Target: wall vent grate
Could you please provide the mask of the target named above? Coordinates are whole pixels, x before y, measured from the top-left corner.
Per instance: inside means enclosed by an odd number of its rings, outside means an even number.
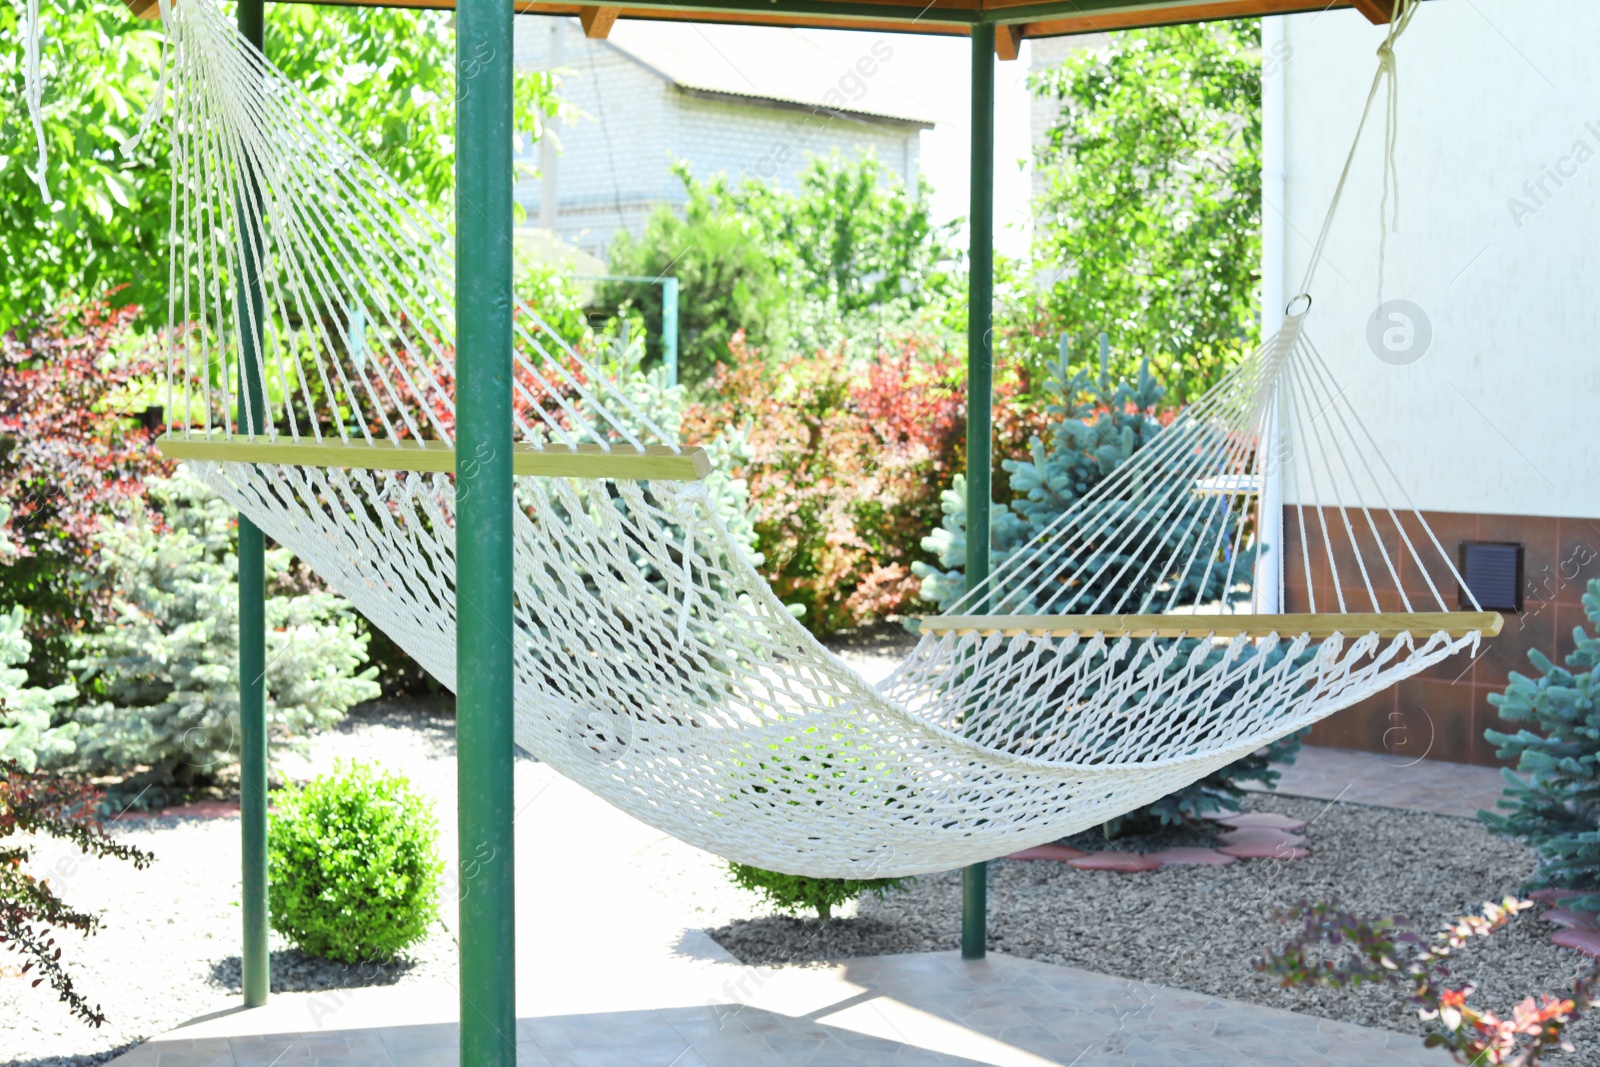
[[[1467,592],[1469,588],[1483,610],[1521,612],[1524,605],[1522,598],[1524,546],[1520,543],[1488,542],[1462,542],[1460,552],[1460,571],[1465,584],[1458,600],[1462,608],[1470,608],[1472,603]]]

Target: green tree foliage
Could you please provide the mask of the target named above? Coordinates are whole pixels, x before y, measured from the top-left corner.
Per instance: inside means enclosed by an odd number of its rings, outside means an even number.
[[[1507,813],[1480,812],[1482,819],[1495,830],[1531,844],[1541,858],[1532,885],[1588,891],[1585,896],[1564,901],[1564,906],[1600,913],[1600,638],[1580,628],[1574,628],[1575,649],[1560,668],[1537,650],[1528,653],[1539,677],[1512,673],[1504,693],[1488,697],[1504,720],[1529,724],[1515,733],[1485,730],[1485,738],[1497,747],[1498,757],[1516,760],[1516,769],[1526,780],[1503,770],[1508,785],[1498,806]],[[1590,581],[1582,601],[1591,625],[1600,633],[1600,582]]]
[[[870,892],[881,899],[886,893],[901,887],[905,879],[896,878],[852,879],[788,875],[730,861],[728,865],[730,880],[740,887],[758,893],[775,907],[788,912],[815,911],[820,922],[830,922],[834,908]]]
[[[1104,331],[1119,339],[1127,355],[1116,373],[1129,377],[1142,359],[1159,368],[1182,404],[1205,389],[1258,340],[1257,279],[1261,214],[1259,23],[1245,20],[1130,31],[1110,35],[1107,48],[1077,52],[1059,67],[1033,75],[1034,94],[1060,107],[1037,161],[1045,189],[1038,203],[1034,269],[1056,277],[1037,307],[1029,299],[1009,308],[1008,332],[1049,352],[1059,331],[1087,335]],[[1041,316],[1053,329],[1021,329]]]
[[[270,925],[306,954],[351,963],[387,961],[425,938],[429,927],[439,919],[441,862],[437,854],[437,821],[430,803],[411,789],[408,780],[357,762],[299,787],[277,792],[268,832],[268,901]]]
[[[927,307],[940,308],[957,290],[949,269],[948,230],[933,223],[926,181],[912,189],[872,156],[853,162],[835,156],[813,160],[793,194],[751,179],[736,183],[721,175],[698,182],[682,163],[675,169],[688,195],[682,210],[658,209],[640,238],[620,234],[609,258],[612,273],[650,277],[671,274],[680,279],[680,367],[683,380],[698,385],[709,381],[715,364],[726,359],[732,335],[743,329],[747,344],[774,357],[839,342],[861,318],[889,315],[898,320]],[[602,306],[639,308],[653,331],[660,327],[661,286],[613,281],[598,288],[597,300]]]
[[[24,4],[0,7],[0,81],[0,218],[0,330],[65,301],[69,293],[92,298],[124,285],[123,300],[165,310],[166,238],[170,184],[161,137],[152,138],[126,158],[119,146],[138,129],[143,112],[154,95],[160,68],[161,36],[151,23],[133,18],[118,0],[91,0],[86,4],[40,6],[44,37],[41,60],[44,77],[43,123],[48,152],[47,180],[53,203],[46,205],[30,173],[38,162],[35,132],[26,108],[22,24]]]
[[[183,469],[175,477],[148,482],[149,496],[161,519],[106,527],[98,537],[103,580],[115,591],[113,624],[86,639],[79,667],[92,703],[80,709],[76,761],[91,769],[124,770],[146,765],[167,780],[183,784],[205,777],[235,756],[238,727],[238,660],[237,531],[234,511]],[[277,743],[294,741],[336,722],[351,705],[380,695],[371,670],[361,671],[366,642],[342,598],[314,587],[292,568],[289,551],[271,548],[266,555],[266,716]]]
[[[995,504],[991,516],[992,550],[996,564],[1035,550],[1033,539],[1155,437],[1161,428],[1165,390],[1144,365],[1135,381],[1113,385],[1104,366],[1096,377],[1057,359],[1045,386],[1051,420],[1048,441],[1034,437],[1029,458],[1003,461],[1012,500]],[[1172,581],[1175,576],[1139,567],[1123,568],[1125,543],[1139,543],[1141,558],[1188,558],[1187,547],[1217,539],[1216,527],[1186,529],[1158,526],[1161,517],[1151,514],[1149,532],[1090,547],[1090,556],[1062,561],[1059,572],[1107,576],[1121,573],[1136,574],[1138,585],[1114,586],[1105,576],[1077,586],[1037,590],[1028,604],[1007,605],[1006,611],[1061,614],[1088,613],[1097,598],[1105,597],[1098,611],[1132,611],[1156,585]],[[1112,821],[1106,828],[1112,833],[1154,822],[1174,823],[1220,809],[1237,810],[1246,780],[1272,785],[1279,776],[1272,763],[1292,762],[1300,744],[1297,736],[1284,739],[1138,811]],[[940,564],[913,563],[913,571],[922,581],[922,597],[944,610],[954,605],[965,591],[966,511],[964,477],[942,495],[943,522],[922,544]],[[1184,578],[1183,601],[1206,602],[1240,595],[1239,588],[1225,589],[1228,561],[1217,560]],[[1249,581],[1253,557],[1242,555],[1233,565],[1234,582]],[[1234,544],[1233,516],[1219,542]],[[1060,547],[1046,542],[1046,552]]]
[[[698,383],[708,380],[718,360],[725,358],[731,338],[742,329],[753,344],[763,347],[782,343],[788,333],[788,298],[758,220],[736,207],[738,197],[723,178],[697,183],[682,166],[678,171],[689,194],[681,213],[662,206],[651,217],[642,236],[618,234],[608,264],[611,273],[652,278],[670,274],[680,279],[679,362],[681,382]],[[637,308],[658,336],[661,319],[662,286],[648,283],[606,282],[597,287],[596,304],[606,308]]]
[[[29,175],[38,154],[23,91],[22,4],[0,6],[0,315],[0,330],[75,297],[96,299],[121,286],[118,301],[140,305],[152,320],[165,319],[168,272],[166,241],[171,193],[165,132],[154,129],[128,157],[120,145],[135,132],[157,89],[162,37],[159,23],[133,18],[120,0],[91,0],[79,5],[43,4],[41,61],[45,83],[43,120],[49,155],[47,174],[52,203],[46,205]],[[453,193],[455,62],[454,35],[447,12],[284,5],[267,22],[266,52],[341,128],[384,165],[424,208],[447,217]],[[516,127],[537,136],[547,115],[560,113],[553,75],[520,72],[516,84]]]
[[[825,314],[849,318],[878,307],[898,305],[913,311],[958,294],[947,268],[954,255],[946,244],[950,230],[932,222],[928,181],[920,176],[915,189],[910,189],[894,172],[871,156],[852,162],[836,155],[815,159],[801,177],[799,191],[789,196],[773,190],[748,196],[748,209],[757,215],[793,291]]]

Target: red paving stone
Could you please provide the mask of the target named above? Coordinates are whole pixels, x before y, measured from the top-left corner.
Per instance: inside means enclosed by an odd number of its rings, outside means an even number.
[[[1143,873],[1158,869],[1163,864],[1142,854],[1108,851],[1085,855],[1068,861],[1069,865],[1082,870],[1095,870],[1125,873]]]
[[[1218,837],[1225,845],[1251,845],[1261,843],[1285,843],[1296,846],[1305,845],[1305,839],[1302,835],[1284,829],[1265,827],[1246,827],[1226,831]]]
[[[1600,931],[1600,922],[1594,914],[1557,907],[1546,911],[1540,917],[1546,921],[1565,928]]]
[[[1214,820],[1224,825],[1239,829],[1277,829],[1289,831],[1303,829],[1308,824],[1303,820],[1295,819],[1281,814],[1268,812],[1247,812],[1227,816]]]
[[[1227,855],[1243,859],[1297,859],[1310,857],[1311,853],[1308,849],[1296,846],[1282,840],[1219,846],[1218,851]]]
[[[1590,957],[1600,957],[1600,931],[1577,929],[1564,929],[1555,933],[1551,939],[1555,945],[1575,949]]]
[[[1535,891],[1525,895],[1530,899],[1553,906],[1559,904],[1561,900],[1578,896],[1586,895],[1586,891],[1557,888],[1549,888]]]
[[[1039,860],[1065,862],[1088,855],[1088,853],[1066,846],[1057,844],[1046,844],[1018,851],[1005,857],[1010,860]]]
[[[1178,847],[1145,854],[1146,858],[1169,866],[1192,865],[1226,866],[1236,862],[1235,857],[1227,855],[1210,848],[1196,847]]]

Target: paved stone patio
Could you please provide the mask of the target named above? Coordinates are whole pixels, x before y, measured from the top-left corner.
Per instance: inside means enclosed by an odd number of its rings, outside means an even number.
[[[1294,765],[1283,768],[1276,791],[1284,794],[1474,818],[1479,808],[1494,810],[1504,786],[1499,770],[1495,768],[1315,746],[1304,746]]]
[[[1072,969],[999,956],[971,964],[951,953],[859,959],[807,970],[742,967],[728,960],[684,961],[672,976],[651,974],[657,1005],[527,1014],[517,1022],[518,1063],[534,1067],[872,1067],[895,1064],[1041,1067],[1051,1064],[1249,1067],[1395,1067],[1449,1063],[1444,1055],[1426,1053],[1416,1037],[1368,1029]],[[197,1021],[112,1061],[118,1067],[456,1067],[456,1023],[447,1019],[454,991],[369,990],[278,996],[264,1008]],[[596,1005],[619,993],[624,1004],[637,1001],[637,974],[621,978],[624,990],[590,989]]]

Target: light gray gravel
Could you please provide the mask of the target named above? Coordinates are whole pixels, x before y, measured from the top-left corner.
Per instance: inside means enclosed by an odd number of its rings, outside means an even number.
[[[1059,863],[996,861],[990,865],[989,932],[994,951],[1294,1010],[1327,1018],[1420,1034],[1425,1028],[1398,988],[1292,991],[1251,970],[1250,959],[1282,945],[1290,932],[1273,917],[1274,908],[1332,898],[1371,916],[1402,914],[1429,932],[1448,919],[1514,892],[1532,869],[1532,853],[1465,819],[1268,795],[1249,798],[1250,807],[1307,820],[1312,857],[1293,861],[1251,860],[1223,868],[1169,867],[1144,876],[1080,871]],[[959,943],[960,879],[957,871],[921,878],[905,890],[860,904],[859,917],[819,932],[816,923],[777,917],[748,919],[711,931],[712,937],[745,963],[787,962],[954,947]],[[1472,1003],[1504,1013],[1525,995],[1562,991],[1585,965],[1583,956],[1549,944],[1553,927],[1526,913],[1507,929],[1460,952],[1451,978],[1478,986]],[[1600,1019],[1591,1015],[1572,1030],[1579,1054],[1551,1062],[1600,1067]]]
[[[238,819],[120,820],[112,829],[117,838],[153,852],[156,861],[145,871],[111,860],[90,860],[58,842],[45,841],[38,851],[39,868],[68,903],[101,915],[105,924],[91,939],[72,934],[62,938],[63,955],[80,990],[110,1017],[106,1026],[92,1030],[70,1015],[43,986],[35,989],[16,975],[18,958],[0,951],[0,1063],[8,1067],[82,1067],[103,1062],[145,1038],[167,1030],[191,1018],[237,1004],[240,929]],[[437,703],[368,705],[356,710],[337,729],[316,739],[307,759],[285,759],[281,770],[298,780],[330,768],[336,758],[368,760],[407,775],[418,789],[436,798],[443,855],[454,857],[454,719]],[[275,990],[305,990],[421,980],[454,967],[455,946],[449,930],[440,924],[402,965],[354,967],[305,957],[272,934],[272,979]]]

